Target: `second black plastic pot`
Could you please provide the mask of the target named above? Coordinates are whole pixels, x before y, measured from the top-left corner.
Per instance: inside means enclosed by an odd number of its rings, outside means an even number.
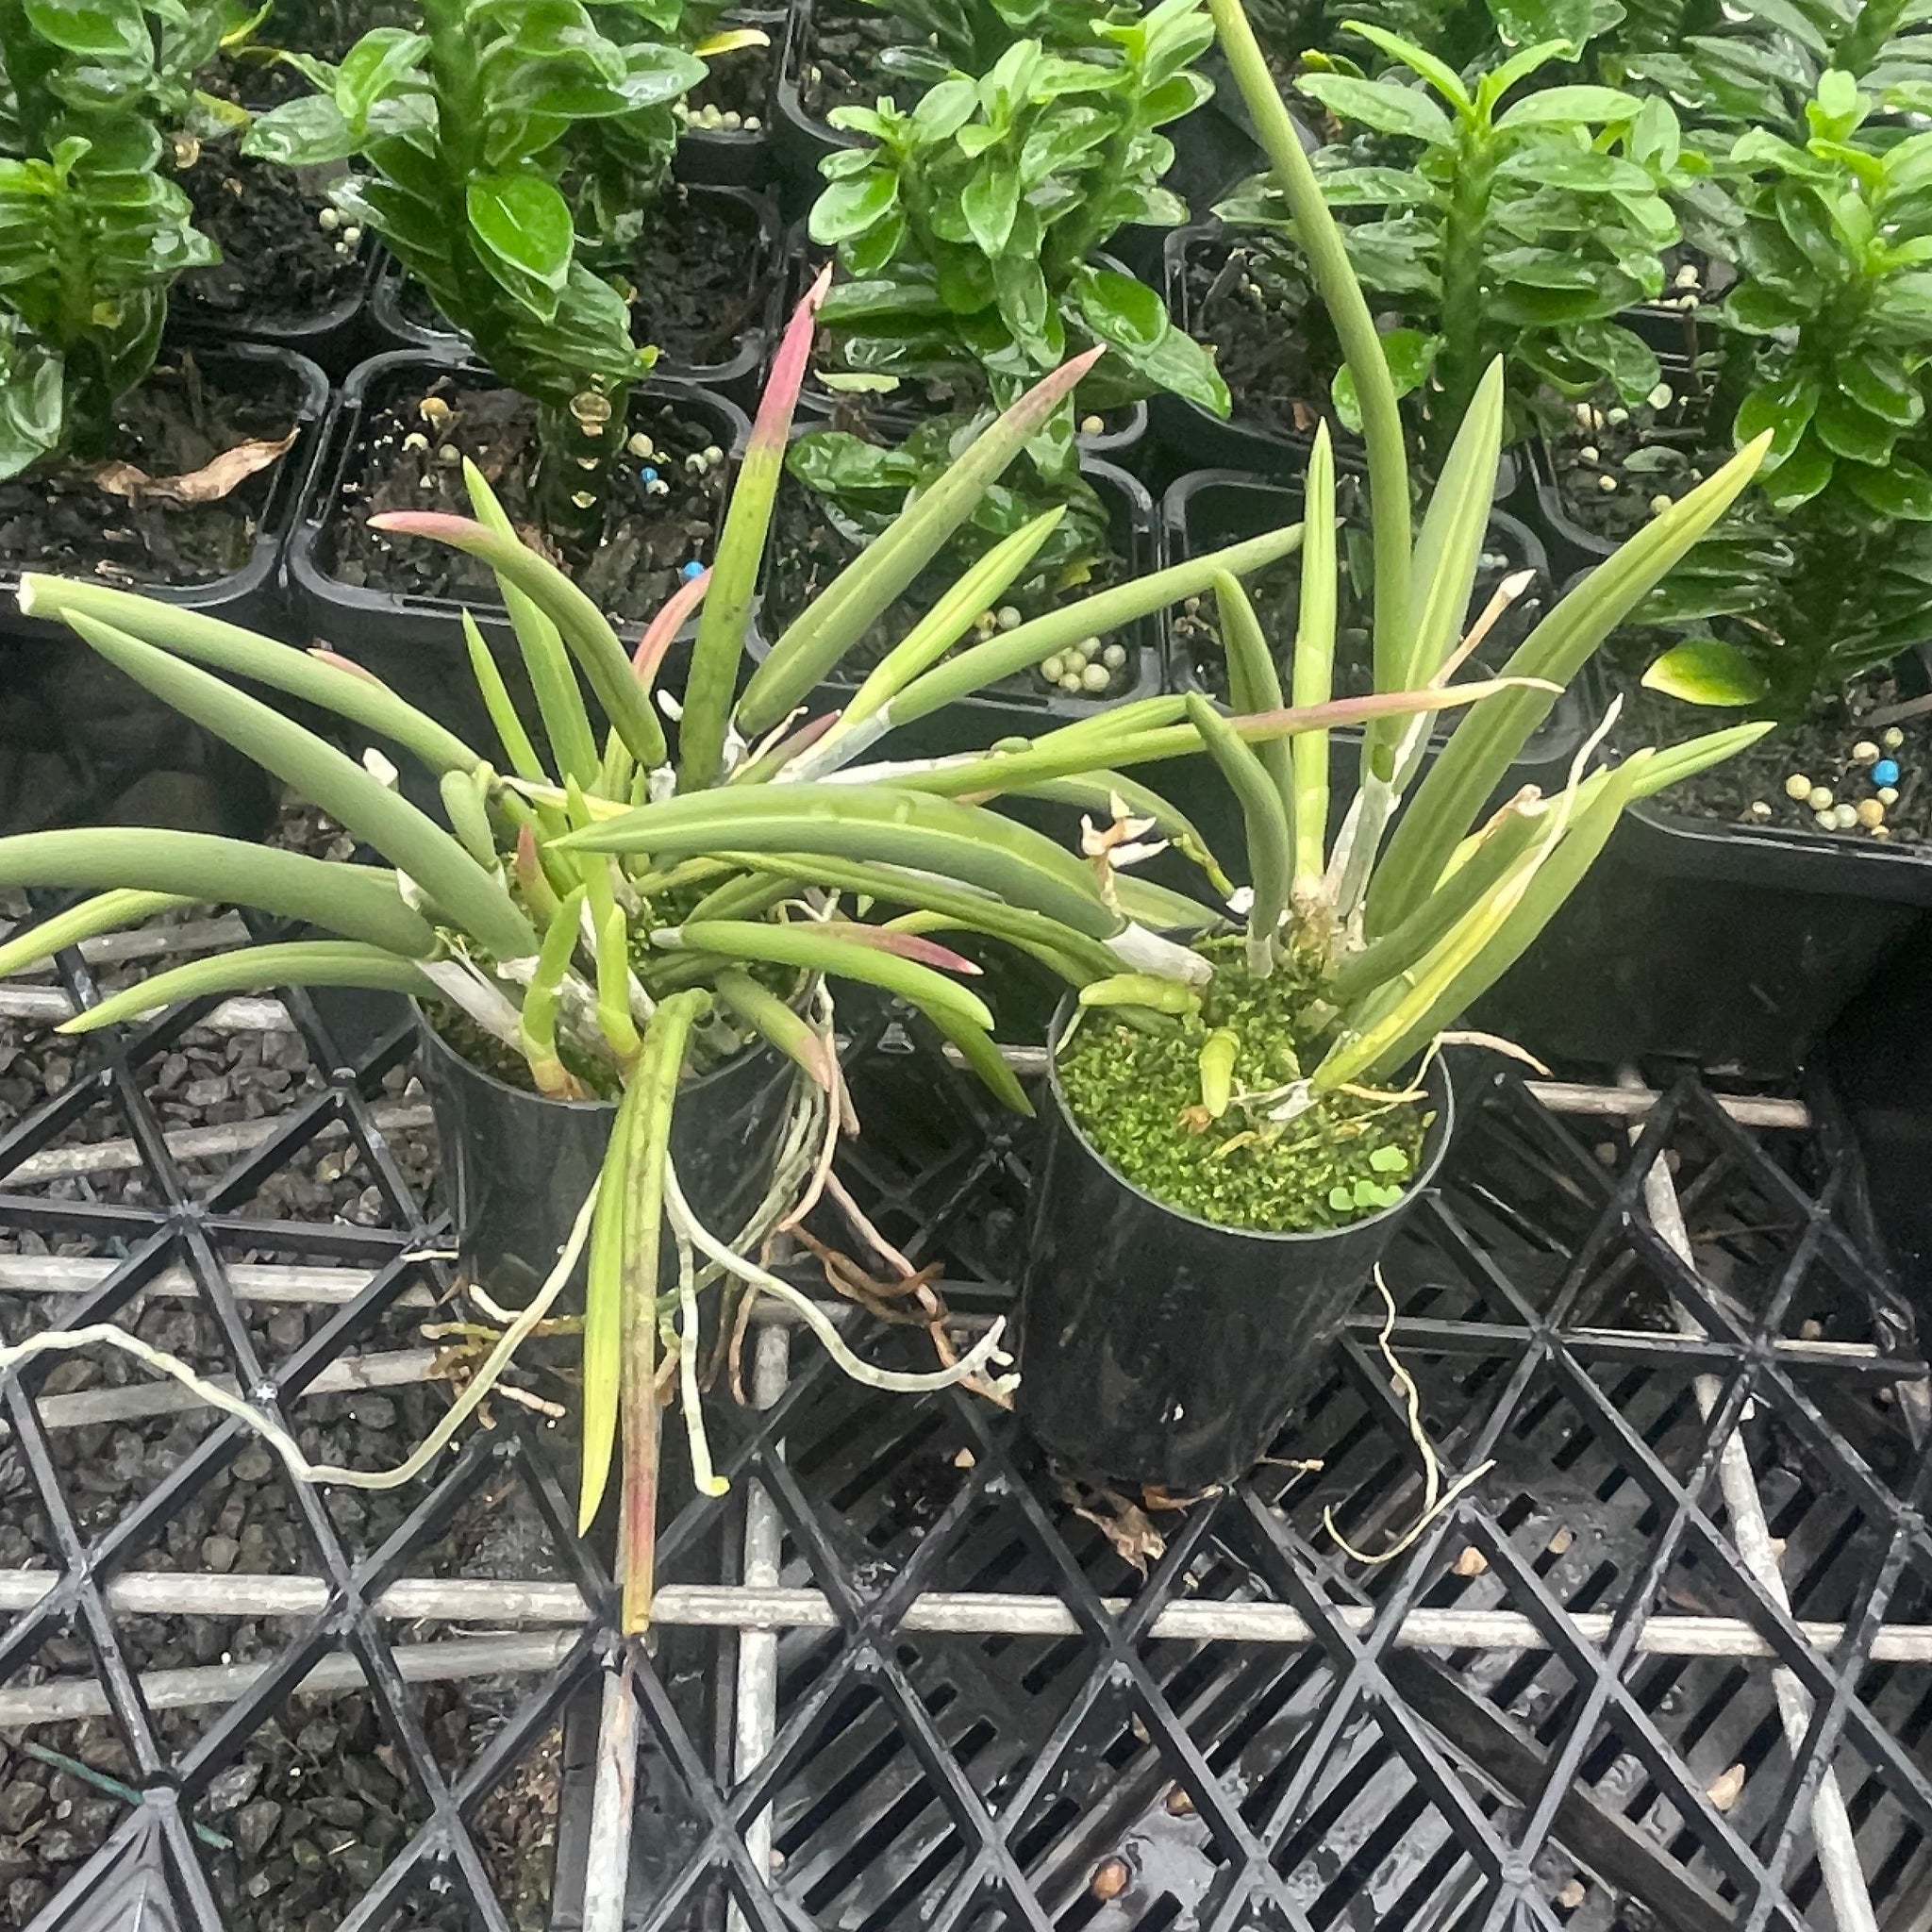
[[[420,1063],[441,1142],[443,1180],[464,1273],[499,1299],[525,1302],[546,1279],[601,1167],[616,1108],[610,1103],[554,1101],[499,1080],[458,1053],[419,1009]],[[672,1122],[671,1152],[681,1187],[697,1219],[726,1241],[735,1237],[764,1191],[784,1126],[794,1076],[791,1062],[761,1043],[680,1088]]]
[[[1269,1234],[1217,1226],[1169,1208],[1134,1186],[1108,1163],[1072,1119],[1055,1069],[1046,1088],[1044,1153],[1033,1190],[1034,1210],[1021,1315],[1019,1414],[1040,1442],[1077,1471],[1185,1496],[1234,1479],[1251,1467],[1329,1374],[1331,1347],[1390,1243],[1441,1166],[1453,1130],[1453,1093],[1440,1058],[1425,1077],[1433,1115],[1414,1181],[1399,1204],[1345,1228],[1305,1234]],[[1071,1009],[1065,1003],[1049,1037],[1058,1040]]]
[[[1685,1059],[1711,1071],[1780,1078],[1792,1073],[1932,908],[1932,854],[1907,846],[1684,817],[1651,800],[1628,809],[1607,848],[1525,956],[1473,1008],[1474,1022],[1542,1058],[1608,1066],[1655,1057]]]

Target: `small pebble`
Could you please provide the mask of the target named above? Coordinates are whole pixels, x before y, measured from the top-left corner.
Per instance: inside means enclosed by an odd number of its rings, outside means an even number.
[[[705,457],[700,453],[694,452],[686,456],[683,462],[687,473],[694,475],[703,474],[708,466]]]
[[[1835,802],[1831,790],[1827,786],[1819,785],[1813,787],[1807,795],[1807,803],[1814,811],[1824,811],[1831,808]]]
[[[724,453],[720,445],[712,444],[705,447],[702,453],[708,465],[715,467],[724,460]]]
[[[1472,1578],[1485,1574],[1489,1567],[1488,1559],[1480,1550],[1473,1545],[1466,1545],[1459,1554],[1453,1567],[1453,1572],[1457,1577]]]
[[[639,458],[648,458],[656,455],[655,444],[650,436],[642,432],[638,432],[629,438],[626,447],[632,456]]]
[[[1058,681],[1059,688],[1070,693],[1078,694],[1084,691],[1081,673],[1065,673]]]
[[[1600,451],[1595,445],[1584,445],[1578,452],[1580,459],[1587,463],[1594,464],[1600,460]]]
[[[1833,809],[1832,816],[1835,828],[1840,830],[1850,830],[1860,823],[1859,808],[1849,803],[1840,803]]]
[[[1088,666],[1089,660],[1085,652],[1076,648],[1064,654],[1062,664],[1063,672],[1077,675],[1084,672]]]
[[[429,447],[428,438],[421,432],[410,432],[403,439],[403,448],[407,451],[416,453],[426,451]]]
[[[1009,632],[1018,628],[1023,621],[1022,612],[1015,607],[1008,605],[999,608],[996,618],[997,626],[1000,630]]]
[[[1629,421],[1629,411],[1619,405],[1607,411],[1606,422],[1613,425],[1622,425]]]
[[[761,118],[756,115],[747,115],[743,117],[742,125],[745,131],[757,132],[762,130],[762,123]]]
[[[644,485],[646,494],[653,497],[668,496],[670,492],[670,485],[659,477]]]
[[[1109,643],[1103,649],[1101,656],[1102,662],[1110,670],[1119,670],[1124,666],[1127,655],[1125,647],[1118,643]]]
[[[1089,663],[1081,674],[1081,684],[1087,691],[1096,693],[1105,691],[1110,681],[1109,673],[1104,664]]]
[[[1650,504],[1651,512],[1655,515],[1660,515],[1672,508],[1674,501],[1667,493],[1659,492],[1652,497]]]
[[[358,246],[362,237],[362,232],[359,226],[352,225],[341,229],[340,240],[341,247],[345,250],[352,251]]]
[[[319,211],[317,218],[318,225],[326,232],[338,231],[343,225],[343,217],[335,208],[325,208]]]
[[[1734,1764],[1725,1771],[1707,1788],[1707,1796],[1714,1808],[1721,1812],[1726,1812],[1734,1807],[1743,1789],[1746,1777],[1745,1768],[1740,1764]]]
[[[1555,1902],[1559,1908],[1574,1911],[1584,1904],[1588,1895],[1587,1888],[1579,1878],[1574,1876],[1556,1893]]]
[[[1888,749],[1895,751],[1903,746],[1905,740],[1905,734],[1901,727],[1894,725],[1886,729],[1882,734],[1882,743]]]
[[[1871,741],[1861,741],[1853,747],[1851,756],[1855,762],[1869,765],[1874,764],[1880,758],[1880,747]]]
[[[1104,419],[1098,415],[1091,414],[1082,419],[1079,426],[1080,434],[1091,437],[1102,435],[1105,430]]]
[[[1674,398],[1673,390],[1668,383],[1659,382],[1649,393],[1646,399],[1649,406],[1656,410],[1661,410],[1669,407]]]
[[[742,116],[738,110],[724,110],[721,115],[720,125],[727,131],[738,131],[742,125]]]
[[[1832,831],[1837,828],[1835,812],[1831,808],[1814,813],[1815,822],[1822,830]]]
[[[1118,1898],[1127,1888],[1131,1879],[1131,1872],[1125,1861],[1118,1857],[1107,1860],[1096,1868],[1090,1882],[1090,1889],[1093,1896],[1104,1903]]]
[[[1811,790],[1811,783],[1807,775],[1794,773],[1788,777],[1785,784],[1785,790],[1787,796],[1794,800],[1807,799]]]
[[[1859,802],[1856,808],[1856,817],[1858,823],[1869,830],[1877,828],[1884,824],[1886,808],[1878,799],[1871,798]]]
[[[1058,683],[1065,672],[1065,664],[1062,656],[1057,654],[1047,658],[1039,668],[1041,675],[1048,683]]]
[[[1698,272],[1694,265],[1687,264],[1677,270],[1674,279],[1674,285],[1681,290],[1695,289],[1698,285]]]
[[[1593,426],[1594,413],[1590,405],[1586,402],[1574,406],[1575,418],[1579,425],[1587,430]]]
[[[1749,817],[1756,822],[1761,823],[1769,821],[1773,815],[1773,808],[1769,803],[1760,800],[1752,802],[1748,808]]]
[[[685,581],[691,581],[704,575],[705,567],[701,561],[694,558],[689,560],[681,567],[680,575]]]
[[[1619,487],[1617,478],[1608,475],[1600,475],[1597,480],[1599,490],[1606,493],[1614,492]]]
[[[1879,759],[1871,766],[1870,775],[1874,785],[1880,787],[1896,786],[1901,775],[1900,766],[1894,758],[1886,758]]]
[[[1889,841],[1892,835],[1890,826],[1881,825],[1872,828],[1870,837],[1876,841]],[[1878,1392],[1881,1396],[1888,1391],[1881,1390]]]
[[[1888,807],[1897,804],[1899,793],[1895,787],[1886,786],[1879,789],[1876,794],[1878,802]]]
[[[640,480],[647,486],[658,480],[659,473],[655,467],[649,464],[643,464],[639,471]]]
[[[454,467],[461,463],[461,452],[456,445],[446,443],[440,446],[437,451],[437,461],[446,467]]]

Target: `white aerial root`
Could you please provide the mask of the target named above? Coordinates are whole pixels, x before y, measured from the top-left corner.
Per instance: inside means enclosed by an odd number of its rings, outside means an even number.
[[[924,1393],[955,1386],[975,1374],[991,1360],[1004,1358],[998,1346],[1007,1324],[1003,1316],[954,1366],[934,1372],[895,1372],[868,1363],[852,1350],[834,1324],[809,1296],[727,1246],[697,1222],[678,1184],[674,1162],[666,1161],[665,1206],[674,1229],[727,1272],[783,1301],[799,1314],[843,1373],[861,1384],[893,1392]],[[992,1386],[1011,1388],[1018,1378],[997,1378]]]
[[[370,1472],[310,1462],[285,1428],[237,1395],[202,1376],[182,1361],[112,1324],[92,1324],[76,1329],[45,1331],[0,1350],[0,1376],[41,1354],[76,1352],[96,1345],[113,1348],[187,1387],[200,1401],[241,1421],[269,1444],[297,1481],[375,1491],[397,1489],[414,1478],[439,1455],[496,1384],[521,1344],[543,1318],[567,1283],[588,1239],[596,1195],[594,1185],[581,1207],[555,1267],[530,1303],[515,1318],[445,1414],[407,1460],[390,1471]]]
[[[1382,1566],[1403,1554],[1464,1494],[1495,1466],[1491,1457],[1443,1490],[1441,1462],[1422,1425],[1420,1392],[1410,1374],[1392,1349],[1391,1337],[1398,1314],[1380,1265],[1374,1269],[1374,1282],[1385,1304],[1385,1321],[1376,1341],[1404,1403],[1409,1434],[1423,1460],[1425,1486],[1423,1511],[1398,1539],[1379,1554],[1366,1554],[1350,1543],[1335,1523],[1332,1506],[1324,1507],[1322,1523],[1333,1541],[1352,1560],[1366,1566]]]

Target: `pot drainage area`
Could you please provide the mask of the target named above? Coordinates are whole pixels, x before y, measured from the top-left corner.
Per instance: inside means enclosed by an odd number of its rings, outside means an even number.
[[[211,1387],[189,1389],[100,1349],[37,1358],[0,1387],[0,1924],[40,1932],[274,1932],[989,1928],[1605,1928],[1932,1927],[1932,1544],[1925,1532],[1928,1387],[1911,1318],[1863,1237],[1859,1179],[1824,1093],[1720,1097],[1690,1077],[1661,1089],[1529,1085],[1494,1059],[1458,1067],[1469,1099],[1446,1175],[1358,1310],[1330,1383],[1250,1478],[1179,1507],[1067,1482],[1004,1412],[959,1391],[912,1400],[847,1382],[806,1333],[755,1310],[738,1362],[746,1401],[709,1400],[724,1498],[668,1476],[652,1646],[620,1647],[606,1553],[575,1537],[568,1376],[539,1362],[416,1479],[377,1491],[306,1485],[211,1396],[237,1392],[315,1461],[387,1469],[427,1435],[475,1357],[451,1281],[431,1130],[399,1004],[335,994],[208,1003],[77,1044],[49,1024],[173,952],[235,943],[240,924],[200,915],[63,955],[58,974],[0,986],[0,1332],[113,1323],[193,1363]],[[849,1196],[969,1330],[1008,1310],[1024,1244],[1031,1130],[995,1115],[933,1041],[888,1011],[847,1015],[861,1133],[840,1166]],[[786,1264],[879,1362],[929,1367],[930,1337],[837,1297],[810,1257]],[[828,1247],[865,1252],[834,1205],[812,1223]]]

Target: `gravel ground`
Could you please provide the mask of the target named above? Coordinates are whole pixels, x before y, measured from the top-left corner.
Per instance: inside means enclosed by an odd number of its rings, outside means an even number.
[[[203,1852],[227,1924],[238,1932],[326,1932],[375,1879],[429,1810],[369,1693],[295,1699],[248,1738],[196,1807],[195,1818],[225,1841]],[[127,1781],[133,1769],[111,1721],[102,1719],[0,1735],[0,1924],[24,1926],[125,1815],[125,1801],[87,1782],[73,1766]],[[129,1568],[222,1574],[319,1574],[310,1511],[266,1446],[246,1443],[216,1476],[167,1514],[162,1534]],[[281,1116],[325,1088],[298,1035],[194,1031],[140,1072],[165,1130]],[[205,1412],[53,1429],[53,1452],[66,1506],[83,1537],[107,1532],[197,1448],[209,1425]],[[472,1821],[501,1898],[517,1924],[536,1930],[547,1919],[559,1752],[554,1732],[539,1743]],[[405,1560],[408,1574],[561,1577],[523,1487],[508,1473],[468,1500],[441,1537]],[[445,1389],[413,1386],[309,1400],[292,1409],[305,1455],[372,1470],[402,1461],[447,1407]],[[221,1201],[223,1210],[299,1222],[407,1226],[347,1141],[307,1145],[245,1201]],[[273,1658],[303,1627],[297,1620],[125,1617],[117,1629],[136,1672]],[[411,1687],[411,1713],[446,1776],[469,1765],[531,1683],[518,1679]],[[41,1028],[0,1023],[0,1134],[85,1072],[84,1050]],[[209,1307],[158,1295],[131,1303],[122,1319],[145,1340],[209,1374],[234,1369]],[[0,1569],[52,1568],[58,1549],[17,1449],[0,1435]],[[326,1521],[353,1561],[382,1544],[424,1492],[420,1482],[393,1491],[321,1491]],[[303,1345],[332,1310],[244,1303],[250,1336],[264,1360],[279,1363]],[[60,1360],[42,1385],[47,1395],[148,1382],[148,1372],[116,1355]],[[48,1196],[160,1207],[156,1186],[137,1170],[53,1181]],[[78,1629],[49,1641],[9,1685],[92,1674],[95,1660]],[[434,1202],[434,1140],[426,1129],[390,1136],[390,1146],[412,1192]],[[391,1307],[354,1343],[358,1351],[423,1348],[423,1310]],[[67,1312],[70,1299],[0,1295],[0,1333],[10,1342]],[[156,1728],[171,1757],[189,1751],[221,1714],[218,1707],[158,1711]],[[108,1098],[92,1105],[53,1144],[94,1143],[126,1135],[121,1110]],[[310,814],[285,814],[277,841],[340,857],[346,841]],[[100,1254],[90,1242],[0,1227],[0,1252]],[[225,1243],[227,1262],[326,1260],[317,1252]],[[423,1091],[406,1064],[382,1078],[376,1103],[421,1104]],[[388,1633],[399,1644],[478,1632],[420,1624]],[[212,1184],[224,1161],[187,1167],[190,1187]],[[102,972],[110,990],[146,970],[132,964]],[[19,902],[0,905],[0,923],[20,916]]]

